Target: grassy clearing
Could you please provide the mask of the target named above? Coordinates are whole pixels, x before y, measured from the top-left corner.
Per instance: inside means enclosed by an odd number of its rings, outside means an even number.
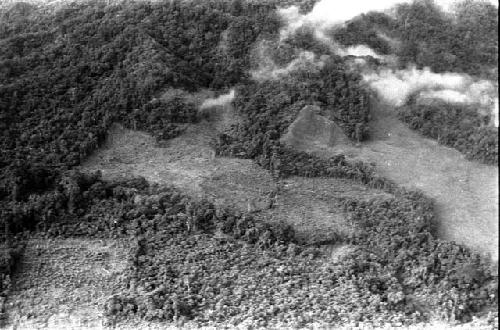
[[[422,136],[411,130],[397,118],[397,112],[391,107],[381,103],[374,103],[375,107],[372,110],[372,120],[370,124],[371,140],[362,143],[361,148],[350,144],[342,144],[331,147],[323,146],[319,147],[312,144],[304,144],[298,151],[305,151],[326,158],[341,152],[347,155],[349,159],[360,160],[376,164],[377,172],[402,186],[412,189],[419,189],[434,200],[438,220],[437,227],[439,237],[451,241],[463,243],[483,253],[490,253],[493,260],[498,260],[498,238],[499,234],[498,217],[498,168],[469,161],[459,152]]]

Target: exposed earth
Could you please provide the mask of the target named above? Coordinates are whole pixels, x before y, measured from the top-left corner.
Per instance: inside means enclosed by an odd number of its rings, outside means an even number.
[[[199,198],[205,197],[217,204],[228,205],[241,211],[259,212],[259,216],[270,221],[285,221],[292,224],[305,241],[322,241],[321,236],[327,236],[328,232],[349,230],[343,214],[335,206],[335,198],[356,196],[361,197],[390,196],[381,192],[347,180],[327,178],[310,178],[292,177],[285,180],[276,181],[271,174],[250,160],[222,157],[215,157],[211,142],[215,139],[216,131],[211,123],[205,121],[190,127],[182,136],[171,140],[161,147],[157,146],[154,138],[147,134],[126,129],[119,125],[115,125],[110,132],[107,142],[82,165],[82,169],[90,171],[100,170],[105,178],[114,178],[122,176],[140,175],[152,182],[163,184],[172,184],[183,191]],[[273,192],[277,193],[276,199],[272,202],[270,196]],[[274,204],[272,209],[270,203]]]

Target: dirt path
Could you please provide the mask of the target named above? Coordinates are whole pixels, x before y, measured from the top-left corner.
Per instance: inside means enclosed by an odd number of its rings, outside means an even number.
[[[352,158],[375,163],[381,174],[404,186],[420,189],[435,200],[438,220],[437,228],[439,237],[463,243],[483,253],[491,253],[493,259],[498,261],[498,237],[499,233],[498,214],[498,167],[485,165],[469,161],[460,153],[453,149],[439,145],[436,141],[422,137],[397,119],[395,111],[392,107],[377,103],[372,111],[373,117],[371,128],[372,139],[359,147],[349,144],[344,144],[333,147],[320,147],[313,145],[306,146],[301,149],[326,157],[341,152]]]

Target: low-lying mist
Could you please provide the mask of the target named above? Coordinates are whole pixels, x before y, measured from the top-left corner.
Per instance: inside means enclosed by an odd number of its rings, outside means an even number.
[[[227,105],[232,102],[235,96],[235,91],[236,90],[232,89],[226,94],[222,94],[215,98],[209,98],[205,100],[204,101],[200,106],[200,110],[202,110],[210,108],[217,106],[223,106]]]
[[[460,103],[478,105],[478,111],[489,111],[492,118],[491,125],[498,127],[498,85],[491,81],[472,77],[466,74],[451,72],[437,73],[428,68],[418,69],[410,63],[402,70],[396,54],[386,55],[379,54],[368,46],[363,44],[344,47],[331,37],[331,31],[341,27],[348,21],[364,13],[372,11],[380,11],[391,15],[391,10],[398,4],[411,2],[398,0],[376,1],[369,2],[361,0],[350,1],[349,5],[330,0],[322,0],[315,5],[311,12],[302,15],[296,6],[279,9],[278,13],[282,18],[285,24],[280,33],[279,43],[294,35],[300,28],[305,27],[312,30],[315,39],[329,48],[332,55],[355,57],[355,67],[369,87],[384,101],[396,107],[404,105],[412,95],[416,95],[417,101],[438,100],[449,103]],[[250,73],[255,80],[276,79],[304,66],[320,67],[322,62],[320,56],[310,51],[303,51],[285,66],[277,66],[265,51],[260,53],[259,67]],[[436,1],[446,13],[450,13],[453,7],[450,1]],[[378,68],[374,70],[372,66],[366,64],[366,57],[370,57],[379,61]],[[392,38],[380,32],[384,40],[389,38],[394,49],[399,46],[399,41]]]
[[[251,70],[250,74],[253,79],[258,81],[271,80],[275,80],[284,77],[297,70],[304,69],[314,70],[316,68],[321,68],[324,63],[324,57],[321,58],[311,51],[302,51],[292,60],[286,66],[281,66],[275,63],[275,61],[262,49],[256,53],[259,64],[257,69]],[[265,48],[264,44],[262,44],[258,47]]]
[[[491,81],[483,80],[476,80],[468,75],[455,73],[433,73],[428,67],[421,70],[412,67],[402,70],[398,70],[382,69],[376,72],[363,72],[363,80],[377,93],[382,100],[394,106],[401,106],[405,104],[410,96],[416,95],[417,102],[424,102],[430,100],[439,100],[448,103],[475,104],[482,110],[490,109],[491,118],[498,118],[498,100],[498,95],[497,88]],[[498,126],[498,120],[493,120],[492,125]]]

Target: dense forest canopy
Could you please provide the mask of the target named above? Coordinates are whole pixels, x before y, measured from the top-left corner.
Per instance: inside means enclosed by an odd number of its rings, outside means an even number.
[[[445,11],[432,1],[425,0],[401,4],[396,7],[392,15],[376,12],[370,12],[356,17],[349,21],[340,29],[335,29],[330,33],[340,43],[347,46],[365,44],[369,46],[380,54],[388,54],[393,53],[398,56],[400,65],[404,67],[410,64],[415,64],[418,68],[429,67],[435,72],[460,72],[495,79],[498,59],[498,20],[497,7],[490,2],[466,0],[456,3],[452,12]],[[391,48],[391,38],[392,44],[397,43],[397,49]]]
[[[317,105],[322,115],[336,123],[348,138],[359,143],[370,138],[370,104],[378,96],[373,84],[386,78],[408,88],[397,109],[400,119],[422,134],[465,153],[472,160],[498,165],[498,128],[493,126],[489,102],[495,97],[498,58],[497,9],[490,3],[467,0],[457,3],[453,12],[445,12],[430,0],[419,0],[399,5],[390,13],[367,12],[335,25],[316,25],[310,16],[317,1],[246,1],[242,0],[109,2],[97,0],[51,7],[21,2],[0,7],[0,223],[10,239],[2,243],[9,252],[0,261],[0,296],[5,297],[23,239],[36,232],[52,237],[136,237],[125,284],[136,282],[153,292],[149,298],[136,294],[113,296],[104,312],[111,322],[134,316],[149,320],[172,321],[180,315],[204,325],[225,321],[242,312],[236,305],[228,309],[228,294],[214,282],[220,275],[229,287],[232,277],[206,257],[206,262],[192,263],[183,252],[188,245],[200,259],[219,252],[223,261],[243,271],[249,268],[245,256],[252,255],[252,268],[277,267],[285,262],[290,275],[311,274],[297,282],[302,288],[316,287],[314,293],[299,290],[298,300],[311,307],[318,301],[334,301],[330,307],[327,303],[300,322],[293,318],[297,302],[282,303],[281,310],[263,310],[248,317],[262,322],[282,314],[300,326],[322,317],[334,326],[347,321],[352,313],[357,321],[390,318],[406,324],[427,321],[438,312],[440,318],[467,321],[482,310],[498,304],[498,276],[485,261],[465,247],[435,238],[433,203],[419,192],[409,192],[377,174],[373,167],[340,154],[327,160],[283,145],[279,140],[304,106]],[[343,178],[393,195],[393,199],[362,201],[352,197],[336,202],[358,231],[348,237],[333,237],[331,241],[351,243],[355,250],[338,267],[320,268],[314,261],[319,250],[299,245],[289,225],[269,226],[250,215],[216,207],[208,201],[198,201],[171,188],[158,187],[140,179],[105,181],[97,174],[85,174],[72,170],[102,144],[112,123],[118,122],[132,129],[148,131],[161,141],[178,136],[190,124],[204,120],[188,95],[208,88],[221,95],[234,88],[233,107],[242,120],[217,139],[217,155],[249,158],[274,174],[276,180],[289,176]],[[460,92],[471,102],[419,102],[420,92],[438,89]],[[274,294],[279,273],[250,280],[258,297]],[[189,292],[176,283],[183,272],[200,276]],[[487,86],[486,102],[476,100],[471,86]],[[216,230],[230,236],[237,242],[223,244],[211,237]],[[449,72],[458,74],[460,84],[448,84]],[[177,251],[171,255],[161,254],[167,244]],[[430,308],[422,308],[419,296],[428,300]],[[165,90],[181,91],[163,98]],[[253,299],[241,296],[242,307]],[[307,22],[291,27],[293,20]],[[297,10],[282,10],[297,5]]]
[[[405,41],[399,56],[408,62],[415,63],[420,66],[427,66],[438,72],[448,71],[490,76],[490,70],[496,66],[498,61],[498,18],[497,9],[493,4],[486,2],[465,1],[457,4],[453,15],[444,15],[430,0],[412,5],[402,5],[397,9],[398,23],[402,25],[401,34],[401,39]]]
[[[279,22],[272,10],[272,5],[253,5],[247,16],[232,15],[231,11],[238,10],[229,2],[217,2],[194,6],[182,2],[107,6],[102,2],[82,4],[57,11],[54,19],[53,15],[15,18],[16,7],[3,14],[2,25],[1,82],[2,106],[2,164],[12,163],[14,159],[30,157],[30,163],[59,164],[75,164],[101,141],[108,125],[113,121],[128,116],[134,108],[142,107],[161,88],[168,86],[183,88],[190,91],[202,88],[231,86],[244,76],[247,59],[245,51],[258,36],[278,28]],[[223,31],[227,32],[227,47],[222,51],[220,45]]]

